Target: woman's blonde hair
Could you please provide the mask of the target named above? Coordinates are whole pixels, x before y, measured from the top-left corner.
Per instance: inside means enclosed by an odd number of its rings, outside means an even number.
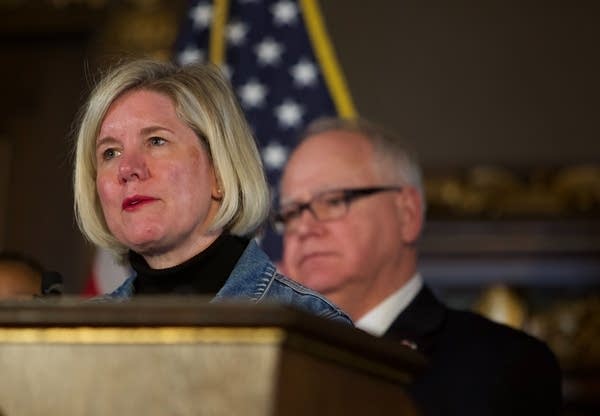
[[[96,142],[102,122],[111,104],[125,92],[133,90],[149,90],[163,94],[172,100],[178,117],[194,131],[209,153],[218,182],[223,192],[223,200],[209,230],[224,229],[237,236],[252,236],[264,222],[268,214],[270,200],[269,191],[257,146],[241,109],[228,82],[216,66],[195,64],[179,67],[173,64],[147,59],[138,59],[121,64],[110,71],[99,81],[82,110],[76,141],[74,176],[74,205],[77,222],[84,236],[97,245],[111,249],[120,257],[129,250],[111,234],[106,224],[96,189]]]

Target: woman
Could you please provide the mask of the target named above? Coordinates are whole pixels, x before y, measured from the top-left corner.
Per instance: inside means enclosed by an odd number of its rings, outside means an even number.
[[[326,299],[277,273],[273,264],[252,238],[267,217],[269,206],[268,190],[258,151],[248,126],[228,83],[215,67],[200,65],[181,67],[152,60],[136,60],[119,66],[106,75],[94,89],[84,109],[77,138],[74,180],[76,217],[83,234],[95,244],[110,249],[123,260],[128,259],[135,273],[108,297],[121,299],[140,294],[216,294],[215,299],[238,298],[256,302],[265,299],[287,303],[318,315],[349,323],[349,318]]]

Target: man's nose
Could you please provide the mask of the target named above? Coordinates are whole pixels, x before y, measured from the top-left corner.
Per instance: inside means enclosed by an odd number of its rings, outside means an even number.
[[[124,184],[131,181],[138,180],[144,180],[148,178],[149,174],[147,165],[144,156],[137,153],[130,153],[121,155],[118,174],[120,183]]]

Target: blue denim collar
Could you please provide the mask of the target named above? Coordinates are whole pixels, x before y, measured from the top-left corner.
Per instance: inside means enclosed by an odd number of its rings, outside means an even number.
[[[256,241],[252,239],[234,268],[231,274],[226,282],[216,295],[214,300],[225,298],[238,298],[254,301],[258,301],[264,296],[268,289],[275,279],[276,273],[276,269],[266,254],[259,246]]]
[[[219,300],[223,298],[234,298],[250,300],[255,302],[260,300],[264,296],[268,289],[275,279],[276,273],[276,269],[266,254],[258,245],[255,240],[251,240],[237,263],[228,279],[224,285],[217,293],[213,301]],[[110,298],[128,298],[132,296],[134,292],[133,283],[137,275],[133,274],[122,285],[109,295]]]

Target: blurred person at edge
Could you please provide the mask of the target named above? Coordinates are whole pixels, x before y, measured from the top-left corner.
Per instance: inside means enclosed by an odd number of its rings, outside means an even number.
[[[0,254],[0,300],[15,299],[31,299],[42,294],[42,276],[44,271],[41,265],[35,260],[18,252],[2,251]]]
[[[96,245],[110,249],[121,259],[128,259],[135,272],[119,288],[101,298],[119,300],[146,294],[197,294],[214,295],[213,301],[233,298],[253,302],[266,300],[288,304],[319,316],[346,323],[351,322],[345,314],[325,298],[276,272],[275,267],[253,238],[268,214],[269,204],[268,188],[256,144],[229,84],[217,68],[209,65],[180,66],[148,59],[138,59],[119,64],[107,73],[95,87],[83,109],[77,137],[74,176],[75,207],[78,223],[84,235]]]
[[[398,339],[422,352],[428,359],[430,365],[408,389],[425,415],[558,415],[561,408],[561,374],[556,358],[544,343],[524,333],[493,322],[471,312],[450,309],[439,301],[424,282],[417,269],[417,242],[423,226],[425,207],[420,168],[413,152],[403,140],[364,120],[321,119],[311,123],[287,162],[280,185],[279,207],[275,216],[275,226],[283,235],[284,244],[282,270],[297,281],[325,295],[349,314],[357,327],[374,335]]]

